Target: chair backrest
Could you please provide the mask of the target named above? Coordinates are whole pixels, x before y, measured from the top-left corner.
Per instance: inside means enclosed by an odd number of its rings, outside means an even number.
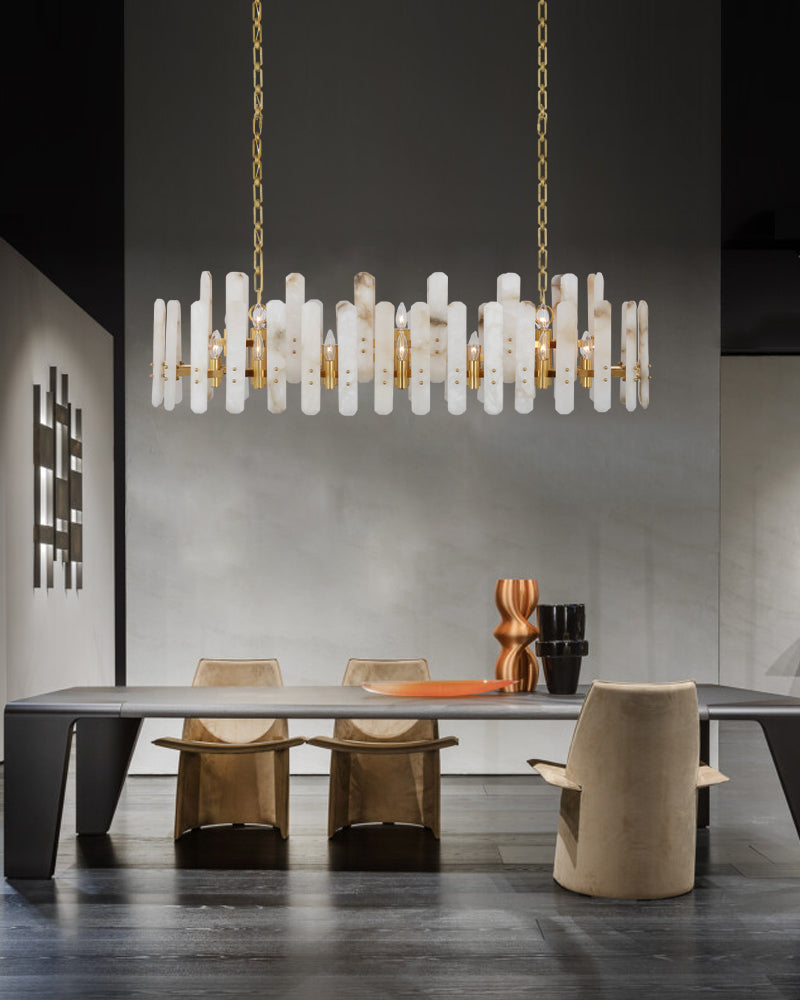
[[[269,739],[282,739],[288,737],[288,725],[285,719],[239,718],[210,718],[206,719],[185,719],[183,737],[187,739],[229,743],[246,743]],[[250,660],[212,659],[201,658],[198,663],[192,684],[196,686],[259,686],[270,687],[284,686],[277,659]]]
[[[646,801],[665,817],[672,815],[674,809],[683,808],[687,795],[693,795],[696,784],[699,753],[699,718],[696,685],[691,681],[656,684],[636,684],[595,681],[589,691],[575,729],[567,761],[566,775],[609,803],[629,801],[641,812]]]
[[[369,741],[396,741],[438,738],[438,723],[434,720],[372,719],[337,719],[334,726],[335,738]],[[354,686],[372,682],[417,681],[431,680],[427,661],[423,659],[368,660],[351,658],[348,662],[341,684]]]

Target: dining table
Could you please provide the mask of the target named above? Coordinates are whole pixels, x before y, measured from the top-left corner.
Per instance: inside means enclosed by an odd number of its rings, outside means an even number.
[[[74,687],[12,701],[5,707],[4,824],[4,871],[7,879],[49,879],[54,873],[72,739],[75,734],[76,830],[79,836],[105,834],[109,831],[143,721],[150,718],[271,718],[304,719],[367,718],[391,719],[492,720],[533,725],[578,718],[588,687],[579,687],[575,694],[499,691],[462,697],[402,697],[369,692],[358,686],[308,686],[272,687],[113,686],[107,687]],[[697,684],[701,759],[708,759],[710,723],[744,720],[761,725],[793,819],[800,836],[800,698],[713,684]],[[698,826],[708,825],[708,798],[701,795],[698,808]]]

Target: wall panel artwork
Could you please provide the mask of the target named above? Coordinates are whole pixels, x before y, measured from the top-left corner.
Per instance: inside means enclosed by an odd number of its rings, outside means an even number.
[[[54,563],[62,562],[65,589],[83,589],[83,486],[82,411],[69,402],[68,374],[62,374],[59,382],[56,366],[49,368],[49,389],[43,393],[41,385],[35,384],[33,393],[34,411],[33,444],[34,470],[34,575],[34,588],[41,588],[43,579],[48,590],[54,586]]]

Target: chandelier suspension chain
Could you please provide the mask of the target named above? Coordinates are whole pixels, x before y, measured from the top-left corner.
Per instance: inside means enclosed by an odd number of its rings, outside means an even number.
[[[512,383],[515,411],[532,413],[535,392],[552,387],[556,411],[563,414],[573,412],[576,383],[590,390],[595,412],[605,412],[611,408],[612,381],[619,378],[619,398],[628,411],[650,405],[649,314],[647,302],[624,301],[621,320],[621,362],[613,364],[611,309],[601,271],[587,277],[588,330],[579,337],[579,284],[576,274],[564,273],[552,293],[558,301],[558,328],[554,324],[554,308],[548,307],[547,0],[537,0],[537,214],[538,305],[522,300],[520,275],[510,272],[498,276],[496,298],[480,307],[477,329],[468,337],[466,303],[449,301],[447,275],[437,271],[428,276],[426,301],[415,302],[410,310],[375,301],[375,277],[364,271],[354,276],[353,301],[338,301],[333,329],[324,335],[322,302],[307,298],[303,274],[287,274],[285,300],[273,300],[269,321],[262,301],[264,260],[263,189],[263,65],[262,0],[251,0],[253,67],[252,171],[253,189],[253,266],[252,293],[246,273],[228,272],[225,285],[225,334],[213,329],[211,272],[202,272],[199,299],[191,304],[191,363],[185,361],[181,346],[181,304],[176,299],[154,301],[152,405],[172,410],[182,399],[181,378],[189,379],[192,412],[204,413],[213,393],[225,383],[225,407],[230,413],[242,413],[249,389],[268,389],[268,409],[276,414],[286,411],[287,384],[299,384],[302,413],[320,413],[321,389],[338,390],[340,413],[350,416],[358,411],[359,382],[374,381],[375,413],[391,413],[394,389],[408,389],[413,414],[430,413],[431,385],[444,383],[448,412],[464,413],[468,390],[483,390],[483,410],[492,415],[503,411],[504,383]]]
[[[538,156],[538,277],[540,304],[546,304],[548,255],[547,246],[547,58],[547,0],[538,0],[538,114],[537,118]]]
[[[263,99],[263,72],[262,27],[261,23],[262,7],[261,0],[254,0],[252,7],[253,27],[253,95],[254,103],[252,153],[253,194],[253,289],[257,305],[261,304],[263,281],[263,222],[262,151]]]

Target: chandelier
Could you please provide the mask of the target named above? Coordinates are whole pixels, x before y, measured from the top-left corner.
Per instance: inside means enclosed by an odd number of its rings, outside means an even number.
[[[531,413],[537,393],[552,387],[556,412],[573,412],[576,381],[588,390],[596,412],[611,408],[613,379],[619,379],[619,398],[629,412],[649,404],[648,303],[631,301],[622,303],[620,363],[612,363],[611,305],[604,297],[604,276],[598,272],[587,277],[587,330],[578,338],[578,278],[573,274],[553,275],[547,304],[547,2],[538,0],[538,303],[521,300],[521,276],[511,272],[498,276],[496,300],[479,306],[476,328],[468,338],[467,308],[463,302],[449,302],[448,276],[440,271],[428,276],[426,299],[409,307],[375,300],[375,278],[364,271],[354,276],[353,301],[340,301],[335,308],[335,329],[323,336],[323,304],[317,299],[306,300],[305,278],[296,272],[286,276],[285,299],[262,302],[263,268],[262,141],[263,93],[261,1],[252,3],[254,104],[252,149],[254,242],[252,307],[247,274],[233,271],[226,276],[224,334],[213,328],[211,273],[202,272],[199,299],[190,306],[190,363],[182,362],[181,309],[179,301],[156,299],[154,311],[152,404],[171,411],[183,398],[182,378],[188,379],[191,410],[202,414],[224,378],[226,410],[241,413],[252,389],[266,389],[268,411],[278,414],[286,410],[287,383],[300,384],[301,412],[312,415],[320,411],[322,390],[338,390],[338,410],[343,416],[357,413],[360,385],[372,382],[375,413],[388,415],[394,407],[394,389],[407,390],[412,414],[429,413],[431,384],[442,383],[449,413],[464,413],[471,390],[488,415],[503,411],[505,383],[514,385],[514,410]]]

